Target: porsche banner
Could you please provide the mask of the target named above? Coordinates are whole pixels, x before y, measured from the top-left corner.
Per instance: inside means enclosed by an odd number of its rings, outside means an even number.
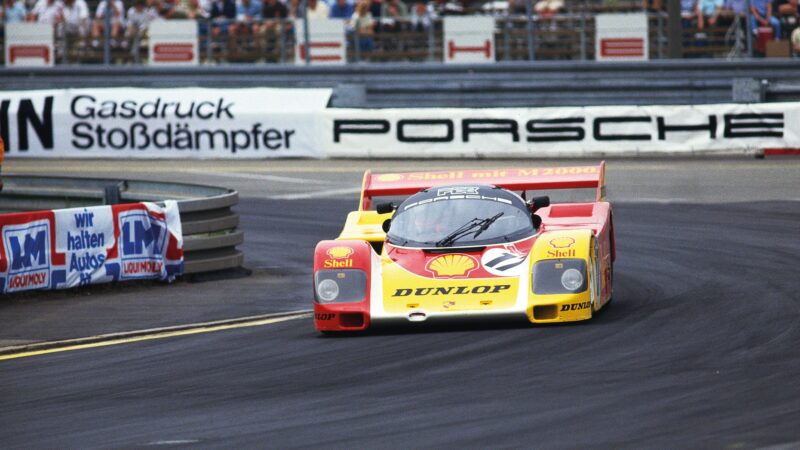
[[[331,95],[331,89],[272,89],[268,88],[224,89],[184,88],[176,89],[107,88],[103,89],[80,89],[0,92],[0,133],[6,144],[7,156],[74,158],[227,158],[323,157],[324,141],[324,112]]]
[[[82,285],[139,279],[159,279],[169,281],[183,272],[183,243],[181,226],[177,203],[168,200],[164,208],[152,203],[137,203],[0,215],[0,293],[5,293],[39,289],[64,289]]]
[[[326,152],[329,157],[432,158],[553,157],[657,154],[748,153],[765,148],[800,148],[800,103],[764,103],[760,104],[726,104],[687,106],[632,106],[468,109],[456,108],[424,109],[344,109],[328,110],[327,128],[330,133]]]

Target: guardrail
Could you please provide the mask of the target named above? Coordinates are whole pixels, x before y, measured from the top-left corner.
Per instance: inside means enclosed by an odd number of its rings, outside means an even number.
[[[181,218],[184,242],[184,274],[192,274],[234,268],[242,266],[244,255],[236,246],[243,243],[244,233],[238,229],[239,215],[231,210],[238,202],[238,192],[230,189],[190,184],[131,180],[25,176],[21,175],[3,175],[5,185],[0,198],[0,210],[10,212],[56,209],[142,201],[157,202],[168,199],[177,200]]]
[[[168,88],[197,86],[210,88],[251,87],[334,87],[333,107],[509,107],[682,104],[704,104],[743,101],[733,96],[734,79],[765,80],[765,101],[798,101],[800,95],[789,86],[800,85],[800,61],[771,59],[731,61],[699,59],[617,63],[536,61],[481,65],[405,64],[396,63],[317,67],[274,65],[209,66],[160,68],[137,66],[124,67],[80,66],[48,68],[13,68],[0,70],[3,80],[0,91],[35,89],[117,87],[149,87]]]

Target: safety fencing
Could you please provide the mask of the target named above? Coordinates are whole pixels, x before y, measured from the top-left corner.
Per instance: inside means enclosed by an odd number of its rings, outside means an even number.
[[[66,208],[88,208],[105,204],[118,205],[139,202],[161,202],[167,199],[176,200],[183,236],[184,274],[195,274],[239,267],[243,264],[244,254],[236,247],[244,242],[244,233],[238,229],[239,217],[232,209],[238,202],[238,191],[208,186],[176,183],[111,179],[100,179],[3,175],[5,185],[0,200],[0,210],[6,213],[47,210],[58,210]]]
[[[609,15],[582,11],[549,15],[510,14],[456,17],[374,17],[373,26],[367,29],[349,26],[343,20],[311,21],[311,55],[319,53],[319,59],[309,58],[308,63],[413,62],[451,62],[453,54],[470,55],[487,62],[566,60],[601,60],[606,48],[597,41],[600,19]],[[68,33],[65,27],[41,28],[48,37],[22,37],[19,46],[9,41],[11,36],[23,36],[32,24],[8,24],[0,46],[11,50],[0,52],[5,65],[24,64],[58,65],[81,64],[134,64],[169,65],[238,63],[305,64],[302,23],[300,19],[270,19],[257,21],[183,20],[152,22],[149,32],[130,35],[89,37],[88,33]],[[692,27],[683,27],[681,46],[685,57],[744,57],[754,55],[752,39],[747,39],[743,18],[732,16],[720,24],[699,29]],[[623,35],[608,51],[644,53],[647,59],[662,59],[668,56],[668,18],[665,12],[624,13],[624,17],[641,17],[645,36],[642,44]],[[468,35],[486,35],[478,45],[465,45],[451,39],[447,31],[448,22],[470,22]],[[339,27],[342,36],[319,44],[314,30],[329,26]],[[331,52],[334,41],[339,50]]]

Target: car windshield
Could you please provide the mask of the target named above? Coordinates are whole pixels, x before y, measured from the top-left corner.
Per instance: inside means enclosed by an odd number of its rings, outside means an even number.
[[[392,220],[388,236],[390,243],[401,246],[418,247],[465,247],[515,241],[531,235],[535,232],[530,215],[523,201],[511,193],[495,188],[473,188],[472,195],[435,195],[446,191],[440,189],[432,193],[424,192],[411,197],[400,205]]]

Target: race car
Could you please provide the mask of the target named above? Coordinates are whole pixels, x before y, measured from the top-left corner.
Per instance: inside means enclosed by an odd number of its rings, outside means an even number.
[[[326,333],[364,330],[382,323],[422,323],[454,318],[515,316],[537,324],[588,320],[611,300],[615,248],[611,205],[605,201],[604,162],[596,166],[443,171],[406,173],[364,174],[359,210],[350,213],[339,238],[317,243],[313,268],[315,329]],[[548,196],[527,197],[528,191],[593,188],[592,202],[551,204]],[[376,198],[400,198],[399,203],[376,202]]]

